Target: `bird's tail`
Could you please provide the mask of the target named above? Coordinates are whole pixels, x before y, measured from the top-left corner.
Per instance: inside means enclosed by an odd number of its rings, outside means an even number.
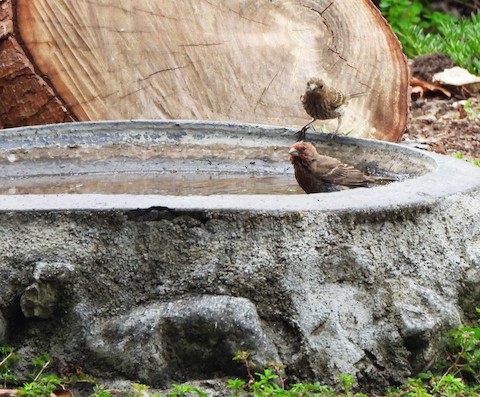
[[[379,176],[369,175],[369,180],[368,182],[376,184],[380,184],[382,185],[397,181],[399,181],[395,178],[386,176]]]

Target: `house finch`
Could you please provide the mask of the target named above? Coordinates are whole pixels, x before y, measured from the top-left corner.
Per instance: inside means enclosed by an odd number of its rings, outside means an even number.
[[[306,131],[314,121],[319,120],[338,119],[338,124],[334,133],[337,133],[340,127],[344,113],[350,99],[365,95],[365,93],[346,94],[341,91],[326,85],[323,80],[316,78],[311,78],[307,83],[306,93],[300,97],[304,108],[307,114],[313,119],[303,127],[297,134],[298,140],[304,140]]]
[[[319,154],[314,146],[310,143],[301,141],[294,144],[289,150],[290,160],[294,167],[296,180],[300,186],[307,194],[312,193],[328,192],[341,190],[349,188],[364,187],[370,187],[376,184],[383,184],[394,181],[395,179],[388,177],[371,176],[364,173],[350,165],[346,164],[335,158]]]

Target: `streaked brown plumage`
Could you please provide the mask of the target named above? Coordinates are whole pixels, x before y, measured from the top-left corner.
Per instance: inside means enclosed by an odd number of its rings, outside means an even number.
[[[297,136],[299,140],[304,140],[306,131],[314,121],[319,120],[338,119],[337,127],[334,133],[338,132],[341,124],[345,109],[350,99],[365,95],[365,93],[346,94],[339,90],[326,85],[324,81],[318,78],[311,78],[307,83],[307,87],[305,92],[301,99],[304,108],[307,114],[313,119],[308,123],[299,131]]]
[[[290,157],[290,161],[294,166],[295,176],[299,185],[307,194],[312,193],[328,192],[342,190],[346,188],[367,187],[377,184],[383,184],[394,181],[395,179],[388,177],[371,176],[366,174],[350,165],[343,163],[336,158],[318,154],[317,150],[311,143],[300,141],[291,146],[289,151]]]

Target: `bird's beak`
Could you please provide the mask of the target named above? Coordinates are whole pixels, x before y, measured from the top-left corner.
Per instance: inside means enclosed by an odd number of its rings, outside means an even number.
[[[318,86],[314,83],[310,83],[308,87],[310,91],[314,91],[317,87]]]
[[[296,157],[297,156],[299,156],[299,153],[297,149],[293,147],[289,149],[289,154]]]

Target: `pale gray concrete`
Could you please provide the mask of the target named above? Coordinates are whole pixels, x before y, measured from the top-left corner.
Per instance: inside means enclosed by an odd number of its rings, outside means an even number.
[[[323,151],[375,167],[381,159],[387,170],[404,180],[384,187],[321,194],[176,196],[136,195],[13,195],[0,197],[0,331],[4,323],[6,342],[30,350],[48,351],[65,363],[74,362],[105,377],[135,380],[159,386],[189,380],[188,373],[173,370],[191,356],[196,379],[238,375],[235,369],[225,366],[223,371],[202,364],[202,354],[194,354],[197,341],[206,340],[221,362],[228,362],[237,347],[257,350],[262,358],[270,354],[287,365],[287,379],[335,382],[340,372],[355,375],[360,385],[377,391],[422,369],[440,349],[444,331],[466,319],[474,319],[474,307],[480,307],[478,291],[480,276],[480,169],[456,159],[429,154],[397,145],[341,137],[331,141],[323,135],[316,140]],[[293,140],[289,132],[279,128],[191,122],[117,122],[54,126],[2,131],[2,175],[21,170],[9,170],[9,164],[19,165],[22,151],[34,153],[39,146],[77,150],[83,146],[99,147],[112,141],[151,145],[153,140],[168,145],[178,142],[186,145],[219,142],[229,146],[226,156],[235,157],[235,147],[275,146],[284,153]],[[179,311],[186,315],[173,328],[182,336],[180,348],[165,351],[165,322]],[[292,172],[282,155],[266,162],[269,173]],[[224,335],[229,328],[239,330],[231,340]],[[182,311],[180,302],[201,302]],[[215,351],[215,337],[226,341]],[[189,334],[193,353],[188,355],[188,346]],[[209,341],[211,329],[219,330]],[[260,335],[256,345],[251,335]]]

